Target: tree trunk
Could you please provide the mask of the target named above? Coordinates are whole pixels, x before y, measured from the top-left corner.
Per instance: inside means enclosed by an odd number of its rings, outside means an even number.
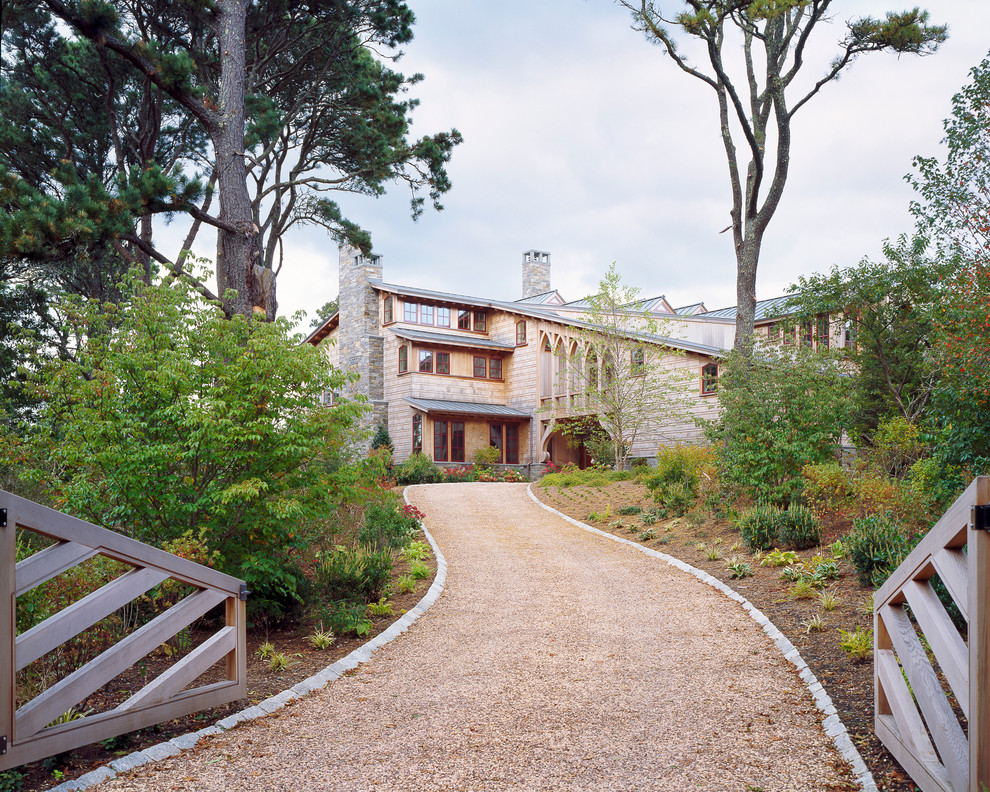
[[[748,354],[754,330],[756,294],[756,277],[762,239],[762,234],[752,229],[748,230],[736,252],[737,264],[737,312],[734,348]]]
[[[258,253],[258,228],[254,221],[252,207],[247,185],[247,172],[244,156],[245,116],[245,67],[246,55],[245,24],[248,0],[225,0],[217,6],[220,10],[218,45],[222,54],[218,104],[218,122],[210,132],[216,156],[219,220],[228,227],[218,230],[217,265],[218,292],[226,310],[231,314],[256,315],[269,321],[274,320],[277,308],[274,273],[260,264]],[[231,300],[226,297],[227,290],[236,290],[237,296]]]

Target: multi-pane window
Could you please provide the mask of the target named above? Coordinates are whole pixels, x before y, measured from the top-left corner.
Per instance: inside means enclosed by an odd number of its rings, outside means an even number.
[[[718,367],[717,363],[709,363],[702,367],[701,372],[701,393],[704,395],[714,394],[717,389]]]
[[[461,462],[465,461],[465,424],[462,422],[451,422],[450,429],[450,460],[456,462]]]
[[[422,373],[433,373],[433,352],[429,350],[419,350],[419,365],[418,370]]]
[[[444,421],[434,420],[434,459],[437,461],[448,461],[448,422]]]
[[[482,311],[476,311],[474,314],[474,324],[473,329],[477,332],[487,332],[487,314]]]
[[[439,327],[450,327],[450,309],[445,307],[438,307],[437,312],[436,325]]]
[[[394,317],[393,313],[394,309],[394,298],[391,296],[386,296],[384,300],[384,307],[383,311],[384,317],[384,323],[388,324],[394,322]]]
[[[433,325],[434,321],[434,306],[425,304],[420,306],[420,323],[428,325]]]
[[[450,374],[450,354],[447,352],[437,352],[436,357],[436,374]]]
[[[502,380],[502,360],[498,358],[491,358],[489,361],[489,378],[498,380]]]
[[[643,347],[636,347],[631,350],[631,375],[639,375],[644,373],[645,367],[645,351]]]
[[[816,331],[818,347],[822,349],[828,348],[830,343],[829,336],[829,320],[828,315],[824,314],[817,317],[817,329]]]
[[[499,462],[510,464],[519,464],[519,432],[517,424],[490,424],[490,445],[499,449],[500,453]]]
[[[408,354],[409,350],[407,345],[401,345],[398,350],[398,369],[399,373],[404,373],[408,371]]]
[[[801,322],[800,330],[801,344],[806,347],[811,348],[813,341],[813,324],[809,321]]]
[[[844,346],[851,349],[855,349],[857,344],[856,337],[856,324],[854,319],[849,318],[845,320]]]
[[[415,414],[412,419],[412,449],[413,453],[422,453],[423,444],[422,443],[423,439],[422,426],[422,416]]]
[[[783,331],[783,343],[786,345],[793,345],[795,338],[795,331],[793,327],[785,327]]]
[[[417,304],[412,302],[404,302],[404,321],[412,323],[416,323],[418,317]]]
[[[598,387],[598,361],[596,353],[590,351],[587,361],[587,380],[589,391],[595,391]]]
[[[519,346],[527,344],[526,335],[527,328],[525,320],[521,320],[516,323],[516,345]]]
[[[485,357],[475,356],[473,359],[473,375],[477,378],[486,378],[487,360]]]
[[[470,310],[459,310],[458,313],[457,328],[463,330],[471,330],[471,319],[472,315]]]
[[[768,326],[768,340],[771,342],[776,343],[780,341],[780,323],[775,323]]]

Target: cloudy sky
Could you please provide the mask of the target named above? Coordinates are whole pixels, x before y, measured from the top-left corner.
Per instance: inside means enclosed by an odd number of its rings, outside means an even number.
[[[629,13],[608,0],[409,0],[418,22],[398,68],[426,76],[415,90],[422,103],[416,113],[415,134],[456,127],[465,136],[450,165],[453,187],[440,214],[429,210],[417,223],[408,218],[408,196],[400,187],[381,200],[343,196],[344,214],[371,231],[389,282],[513,300],[520,296],[520,261],[525,249],[550,251],[553,285],[569,300],[590,293],[613,260],[623,278],[647,296],[665,294],[675,306],[703,300],[711,310],[735,304],[735,264],[728,232],[730,197],[713,91],[680,71],[630,26]],[[933,20],[950,25],[950,38],[939,53],[928,58],[865,55],[796,115],[789,181],[763,247],[757,296],[778,297],[799,275],[857,263],[864,255],[877,256],[883,239],[910,231],[911,188],[903,181],[915,154],[937,154],[952,94],[968,81],[968,71],[990,50],[990,4],[984,0],[938,0],[929,4]],[[291,238],[279,286],[280,313],[311,311],[337,294],[336,249],[323,233],[311,231]],[[819,29],[806,69],[808,80],[819,77],[834,54],[846,18],[903,9],[886,1],[835,2],[835,21]]]

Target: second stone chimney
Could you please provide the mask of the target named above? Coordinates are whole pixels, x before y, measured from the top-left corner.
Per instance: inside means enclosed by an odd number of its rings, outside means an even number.
[[[531,250],[523,253],[522,272],[522,299],[551,291],[550,278],[550,252]]]

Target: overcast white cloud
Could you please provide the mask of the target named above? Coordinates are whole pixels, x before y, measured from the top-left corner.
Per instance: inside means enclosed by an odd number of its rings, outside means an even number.
[[[414,131],[416,135],[456,126],[466,138],[449,165],[454,186],[441,213],[429,211],[415,224],[408,217],[408,196],[400,189],[380,200],[343,195],[344,214],[371,231],[388,281],[513,300],[519,296],[521,253],[532,248],[551,251],[553,285],[572,300],[592,291],[610,262],[616,261],[623,278],[650,296],[663,293],[676,305],[704,300],[711,309],[735,303],[735,274],[730,235],[717,233],[730,223],[728,186],[712,91],[683,74],[631,27],[627,12],[606,0],[513,0],[491,3],[474,0],[409,0],[418,22],[399,69],[424,74]],[[910,231],[910,189],[902,180],[916,154],[936,154],[952,96],[990,47],[990,2],[940,0],[930,4],[933,20],[950,24],[950,41],[932,58],[866,55],[801,111],[796,122],[790,176],[781,206],[769,229],[761,262],[758,297],[778,296],[800,275],[856,263],[863,255],[877,255],[883,238]],[[287,261],[279,280],[280,313],[313,310],[337,294],[335,245],[312,228],[289,239]],[[820,31],[808,65],[808,79],[821,75],[845,29],[841,19],[901,8],[889,2],[858,1],[835,4],[836,22]]]

